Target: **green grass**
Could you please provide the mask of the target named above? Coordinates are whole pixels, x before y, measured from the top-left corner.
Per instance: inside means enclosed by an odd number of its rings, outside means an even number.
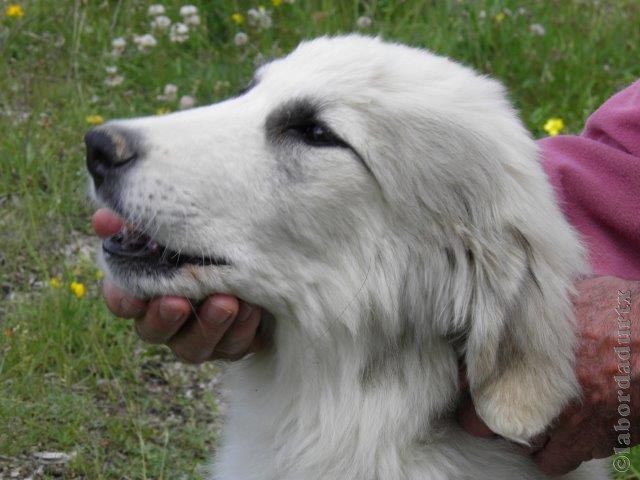
[[[151,348],[137,342],[128,322],[111,318],[100,300],[95,270],[85,252],[90,242],[82,138],[88,114],[100,114],[104,119],[156,113],[160,108],[177,109],[177,102],[156,99],[167,82],[178,85],[180,95],[193,95],[201,105],[229,96],[249,79],[258,55],[268,58],[289,51],[300,39],[354,30],[358,16],[370,15],[374,25],[365,31],[427,48],[457,59],[505,82],[530,131],[541,137],[543,122],[550,117],[563,117],[569,132],[579,132],[587,115],[607,97],[640,76],[640,5],[636,0],[527,2],[503,1],[299,1],[273,8],[273,26],[262,32],[232,23],[230,15],[258,5],[247,2],[197,2],[203,21],[184,44],[172,44],[165,35],[158,35],[158,45],[145,55],[132,46],[132,34],[149,32],[148,2],[120,1],[21,1],[25,16],[11,19],[2,12],[0,21],[0,241],[0,472],[18,471],[25,477],[37,467],[31,453],[45,451],[75,452],[70,463],[46,466],[45,477],[157,479],[170,478],[200,478],[197,468],[216,445],[216,399],[207,384],[217,373],[216,366],[180,367],[162,348]],[[115,89],[105,86],[105,66],[116,65],[125,81]],[[110,57],[112,38],[125,36],[130,44],[121,58]],[[87,284],[87,294],[79,300],[68,290],[71,280]],[[636,450],[632,467],[625,479],[640,478],[640,455]],[[235,47],[233,37],[240,29],[249,33],[249,45]],[[166,0],[168,15],[176,21],[180,2]],[[545,36],[536,35],[529,30],[532,23],[544,25]],[[61,288],[48,286],[52,277],[60,278]]]

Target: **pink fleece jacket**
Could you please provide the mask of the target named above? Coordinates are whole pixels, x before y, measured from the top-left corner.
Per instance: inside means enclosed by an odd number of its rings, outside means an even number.
[[[538,142],[541,149],[543,166],[554,188],[564,215],[580,234],[588,250],[590,263],[594,273],[600,275],[611,275],[632,280],[640,280],[640,80],[613,96],[588,118],[584,131],[579,135],[564,135],[545,138]]]

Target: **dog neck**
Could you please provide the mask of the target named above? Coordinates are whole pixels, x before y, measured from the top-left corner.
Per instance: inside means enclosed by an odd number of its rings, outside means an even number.
[[[314,319],[298,318],[280,318],[276,324],[271,347],[247,360],[245,365],[232,367],[229,378],[232,392],[230,421],[242,426],[239,431],[253,431],[252,435],[265,436],[273,447],[280,471],[296,471],[303,465],[316,472],[333,468],[346,458],[355,459],[335,478],[377,478],[379,473],[374,473],[381,459],[414,448],[424,449],[427,444],[437,442],[457,395],[457,364],[453,348],[442,338],[417,338],[404,319],[360,318],[361,330],[354,332],[348,329],[349,321],[333,325],[321,334],[311,333],[301,326],[312,324]],[[406,325],[392,333],[384,325]],[[347,470],[357,467],[370,470],[356,474]],[[260,412],[261,426],[256,425],[256,412]]]

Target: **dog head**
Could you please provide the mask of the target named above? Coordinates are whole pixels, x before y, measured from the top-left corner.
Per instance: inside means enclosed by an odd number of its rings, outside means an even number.
[[[501,85],[452,61],[424,51],[365,37],[350,36],[305,42],[290,55],[261,67],[244,94],[214,105],[163,116],[110,122],[87,134],[87,159],[96,197],[126,218],[131,227],[105,242],[103,261],[114,280],[141,297],[168,293],[200,298],[214,291],[229,292],[269,309],[275,316],[303,319],[303,328],[322,335],[330,318],[355,335],[371,327],[364,312],[373,312],[382,336],[393,338],[405,335],[409,327],[415,343],[430,336],[459,337],[467,363],[472,390],[481,416],[498,432],[521,441],[542,430],[576,389],[571,369],[573,336],[567,292],[582,266],[578,241],[561,216],[538,163],[536,147],[511,108]],[[525,409],[533,395],[543,400]]]

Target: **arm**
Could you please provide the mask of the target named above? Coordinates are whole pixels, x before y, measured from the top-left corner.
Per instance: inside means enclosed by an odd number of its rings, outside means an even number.
[[[542,139],[538,142],[542,153],[542,164],[554,188],[565,217],[581,235],[588,249],[590,263],[595,275],[612,275],[622,278],[640,280],[640,160],[640,80],[613,96],[591,115],[582,134],[575,136],[564,135]]]
[[[580,334],[576,357],[576,372],[583,391],[582,398],[566,408],[554,425],[529,453],[544,472],[553,475],[563,474],[578,467],[581,462],[596,458],[604,458],[613,454],[615,449],[627,449],[640,441],[640,283],[611,277],[596,277],[579,282],[577,286],[579,294],[573,301]]]

